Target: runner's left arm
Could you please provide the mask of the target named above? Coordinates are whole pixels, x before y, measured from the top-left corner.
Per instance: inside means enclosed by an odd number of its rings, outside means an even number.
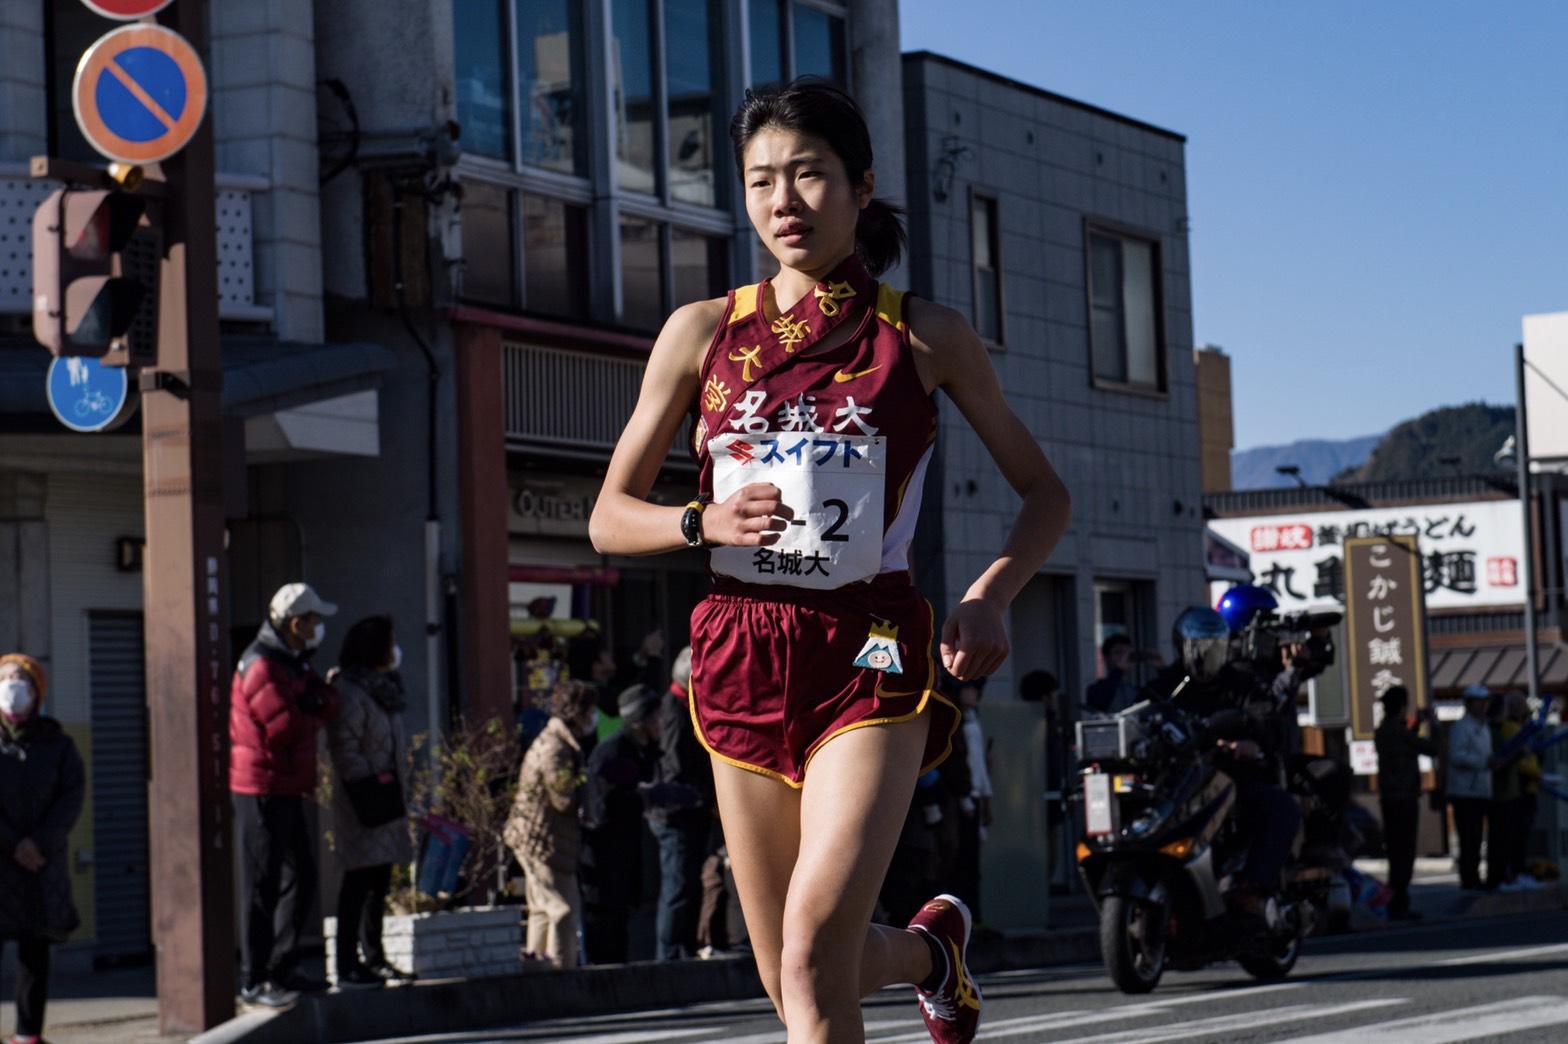
[[[973,583],[943,625],[941,648],[944,665],[958,679],[983,677],[996,671],[1009,651],[1001,614],[1044,563],[1066,530],[1071,510],[1069,493],[1034,437],[1006,401],[986,348],[965,318],[951,309],[915,298],[910,306],[910,340],[927,385],[942,388],[958,407],[987,448],[1006,481],[1022,499],[1022,505],[999,556]]]

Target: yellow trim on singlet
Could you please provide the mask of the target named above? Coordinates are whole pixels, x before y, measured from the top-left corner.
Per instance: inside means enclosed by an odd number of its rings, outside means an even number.
[[[733,307],[726,325],[732,325],[755,313],[758,306],[758,292],[761,284],[752,284],[735,289]]]
[[[877,316],[902,333],[905,328],[903,313],[903,302],[906,292],[894,288],[885,283],[879,284],[876,308]]]

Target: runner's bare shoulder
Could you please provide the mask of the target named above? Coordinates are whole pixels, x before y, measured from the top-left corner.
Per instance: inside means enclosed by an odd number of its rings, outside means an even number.
[[[942,304],[911,295],[905,298],[905,315],[909,331],[909,342],[918,368],[927,387],[932,388],[944,385],[955,375],[963,373],[966,367],[980,363],[990,364],[984,346],[963,314]]]
[[[710,344],[726,313],[727,296],[692,302],[678,307],[670,314],[656,340],[649,367],[668,367],[671,372],[695,378],[700,371]]]

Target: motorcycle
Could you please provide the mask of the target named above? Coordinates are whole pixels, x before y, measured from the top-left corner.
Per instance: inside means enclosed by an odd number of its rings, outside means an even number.
[[[1170,699],[1149,699],[1113,716],[1077,722],[1084,838],[1075,851],[1078,869],[1098,910],[1102,956],[1112,980],[1124,992],[1136,995],[1154,990],[1166,969],[1191,970],[1232,958],[1259,980],[1279,980],[1290,974],[1338,875],[1332,859],[1301,860],[1302,841],[1332,839],[1336,833],[1332,772],[1322,764],[1303,759],[1291,775],[1291,788],[1307,811],[1279,886],[1264,902],[1261,920],[1232,911],[1226,895],[1246,860],[1248,840],[1240,828],[1236,805],[1237,783],[1218,761],[1213,720],[1186,713]],[[1332,852],[1332,844],[1314,847]]]

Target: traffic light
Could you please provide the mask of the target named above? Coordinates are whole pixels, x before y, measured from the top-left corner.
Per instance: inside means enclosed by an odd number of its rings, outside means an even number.
[[[130,271],[121,256],[140,225],[146,209],[146,199],[118,190],[76,190],[65,188],[54,191],[38,206],[33,219],[32,251],[34,300],[33,321],[35,338],[57,356],[104,356],[112,351],[123,361],[131,352],[127,337],[150,287]]]

